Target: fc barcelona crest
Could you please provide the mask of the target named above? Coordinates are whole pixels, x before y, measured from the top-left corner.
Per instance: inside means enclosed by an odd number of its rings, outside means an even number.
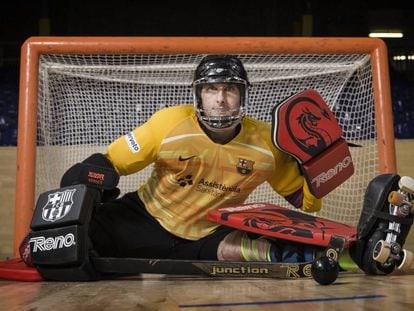
[[[253,169],[253,166],[255,162],[251,160],[248,160],[240,158],[239,157],[239,161],[237,165],[237,170],[240,174],[245,175],[246,175],[250,174]]]
[[[77,189],[67,189],[69,190],[55,192],[48,195],[48,200],[46,204],[43,208],[42,216],[43,220],[53,222],[62,218],[68,214],[73,204],[73,196],[76,190]]]

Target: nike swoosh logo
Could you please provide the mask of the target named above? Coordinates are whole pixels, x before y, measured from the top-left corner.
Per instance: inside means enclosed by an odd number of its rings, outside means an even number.
[[[198,156],[194,155],[189,157],[182,157],[180,154],[179,159],[179,161],[186,161],[191,159]]]

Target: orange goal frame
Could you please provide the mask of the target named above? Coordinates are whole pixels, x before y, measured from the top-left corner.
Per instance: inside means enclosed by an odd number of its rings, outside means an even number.
[[[387,49],[385,44],[381,39],[369,38],[265,37],[31,37],[23,44],[21,52],[19,99],[18,134],[14,240],[14,253],[18,256],[18,247],[21,241],[28,232],[35,202],[36,135],[38,87],[38,68],[40,55],[45,54],[205,54],[211,53],[260,54],[370,54],[371,58],[375,112],[382,111],[381,115],[376,115],[379,167],[381,173],[396,173],[396,160],[395,151]]]

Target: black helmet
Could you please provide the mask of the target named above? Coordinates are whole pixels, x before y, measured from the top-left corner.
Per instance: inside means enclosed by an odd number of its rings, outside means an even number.
[[[240,59],[232,55],[208,55],[201,60],[194,73],[193,82],[194,105],[195,111],[201,123],[210,128],[218,129],[231,127],[240,123],[246,112],[249,82],[246,71]],[[201,98],[201,90],[202,86],[210,83],[231,83],[238,86],[241,95],[239,112],[238,110],[235,115],[223,117],[224,116],[208,116],[204,113]]]

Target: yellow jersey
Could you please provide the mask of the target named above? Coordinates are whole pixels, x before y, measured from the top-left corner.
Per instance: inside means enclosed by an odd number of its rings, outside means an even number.
[[[128,175],[139,171],[154,162],[154,168],[147,182],[138,188],[138,194],[149,212],[167,230],[177,236],[191,240],[197,240],[211,233],[218,225],[207,220],[207,212],[210,210],[243,203],[251,192],[266,180],[278,194],[284,196],[290,195],[303,187],[304,195],[302,210],[315,211],[321,209],[321,201],[315,198],[310,192],[303,177],[300,173],[296,160],[275,148],[271,142],[271,125],[246,116],[242,119],[240,132],[228,144],[217,144],[208,137],[200,126],[192,105],[182,105],[162,109],[154,114],[146,123],[114,141],[107,149],[106,155],[120,175]]]

